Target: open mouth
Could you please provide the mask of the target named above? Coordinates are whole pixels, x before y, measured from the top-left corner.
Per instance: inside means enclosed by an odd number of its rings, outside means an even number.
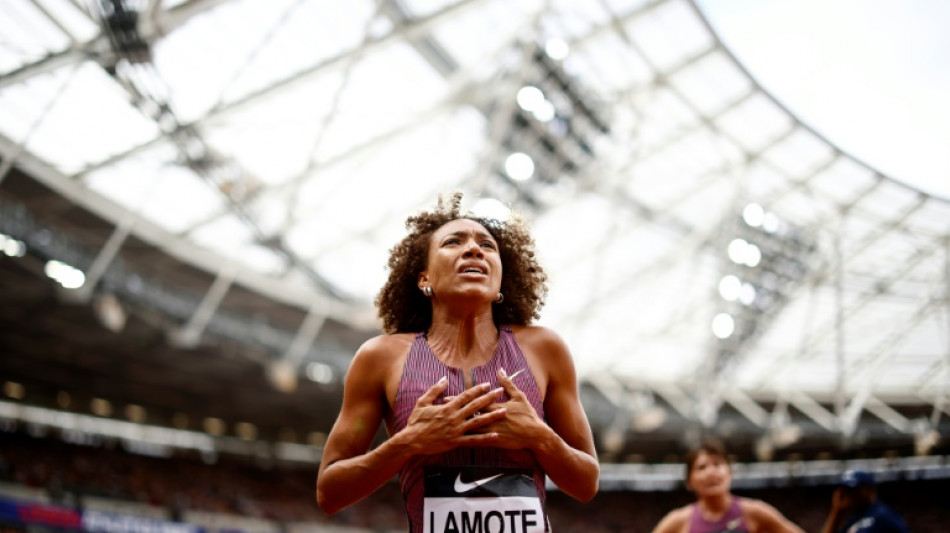
[[[487,268],[479,265],[475,265],[469,264],[462,267],[459,272],[463,274],[478,274],[483,275],[487,274]]]

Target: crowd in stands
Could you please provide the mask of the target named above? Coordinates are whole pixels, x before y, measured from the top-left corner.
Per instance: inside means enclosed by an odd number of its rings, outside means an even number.
[[[0,479],[28,487],[45,489],[51,502],[81,507],[83,499],[91,496],[143,503],[168,509],[168,518],[176,519],[189,510],[230,514],[271,520],[281,523],[316,521],[368,527],[383,524],[385,529],[403,530],[405,526],[400,495],[395,483],[381,491],[378,497],[329,517],[317,507],[314,496],[317,465],[292,466],[247,458],[219,456],[212,460],[199,453],[177,453],[170,457],[152,457],[127,452],[120,441],[100,440],[89,446],[66,443],[54,436],[34,437],[21,433],[0,432]]]
[[[0,432],[0,481],[45,490],[52,502],[81,507],[84,498],[94,496],[148,504],[165,508],[169,519],[179,519],[189,511],[204,511],[271,520],[279,524],[309,522],[359,527],[371,531],[407,531],[401,494],[393,481],[365,500],[333,516],[327,516],[315,505],[314,490],[317,465],[294,466],[221,456],[212,461],[197,454],[176,454],[170,457],[150,457],[127,452],[120,442],[101,441],[94,446],[71,445],[52,435],[36,437],[20,432]],[[666,511],[693,501],[693,496],[684,489],[673,491],[639,492],[602,492],[590,503],[580,503],[556,491],[549,493],[549,513],[558,533],[579,531],[589,533],[650,532]],[[945,531],[950,519],[950,479],[882,484],[879,491],[882,499],[904,515],[913,532]],[[735,492],[768,501],[807,531],[819,531],[828,511],[832,487],[799,486]]]

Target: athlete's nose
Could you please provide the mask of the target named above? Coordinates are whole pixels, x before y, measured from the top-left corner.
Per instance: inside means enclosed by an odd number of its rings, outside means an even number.
[[[474,240],[468,242],[465,250],[463,254],[464,257],[477,257],[479,258],[483,256],[483,252],[478,242]]]

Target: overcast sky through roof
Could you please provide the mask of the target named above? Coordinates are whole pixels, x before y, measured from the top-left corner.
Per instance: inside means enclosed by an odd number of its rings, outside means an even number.
[[[238,264],[237,284],[305,309],[324,298],[311,281],[317,277],[358,303],[329,302],[332,318],[367,330],[375,325],[371,301],[385,280],[387,251],[401,236],[407,214],[431,205],[437,193],[459,189],[512,202],[535,200],[531,226],[552,287],[541,320],[562,334],[577,355],[579,375],[627,376],[631,383],[689,384],[718,352],[710,325],[725,311],[757,317],[715,288],[736,261],[724,262],[740,208],[753,201],[808,239],[765,240],[797,257],[813,244],[818,251],[785,287],[760,287],[766,322],[747,322],[761,337],[742,337],[730,382],[745,391],[806,391],[818,398],[840,392],[945,402],[946,320],[933,288],[946,286],[946,234],[950,203],[929,201],[842,156],[798,124],[799,117],[839,147],[885,173],[934,190],[948,179],[947,72],[935,67],[946,44],[938,2],[709,1],[713,25],[754,77],[792,113],[776,107],[730,59],[687,0],[586,2],[506,2],[406,1],[406,10],[423,22],[417,34],[399,27],[377,2],[258,0],[195,3],[202,9],[158,16],[170,28],[152,47],[152,63],[120,62],[111,76],[110,53],[89,55],[81,46],[99,32],[99,22],[63,0],[53,20],[30,0],[0,2],[0,31],[10,44],[0,48],[0,72],[22,72],[0,88],[0,148],[5,156],[24,147],[24,169],[69,198],[118,225],[134,213],[137,234],[165,253],[227,279]],[[518,42],[539,32],[573,43],[562,69],[609,114],[611,132],[577,172],[549,172],[524,189],[509,187],[495,166],[511,149],[503,134],[512,131],[545,162],[544,140],[508,126],[521,81],[544,82]],[[412,43],[424,36],[446,53],[440,63]],[[142,261],[142,276],[171,281],[169,272]],[[287,247],[305,268],[289,268],[286,256],[268,245],[276,241]],[[162,133],[179,121],[195,125],[184,138]],[[221,159],[213,176],[207,170],[208,148]],[[78,29],[66,33],[56,24],[74,18]],[[829,265],[840,267],[841,278],[824,275]],[[557,154],[585,153],[566,143]],[[200,292],[184,274],[180,285]]]
[[[950,49],[950,35],[944,30],[950,22],[950,3],[927,0],[835,0],[703,0],[699,3],[726,44],[765,87],[802,120],[844,150],[886,174],[950,199],[950,103],[945,96],[950,93],[950,66],[944,54]]]

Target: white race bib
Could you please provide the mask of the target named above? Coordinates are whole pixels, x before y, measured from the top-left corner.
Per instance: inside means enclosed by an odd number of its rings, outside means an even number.
[[[424,533],[545,533],[545,518],[533,479],[533,473],[526,469],[509,469],[485,467],[425,467]]]

